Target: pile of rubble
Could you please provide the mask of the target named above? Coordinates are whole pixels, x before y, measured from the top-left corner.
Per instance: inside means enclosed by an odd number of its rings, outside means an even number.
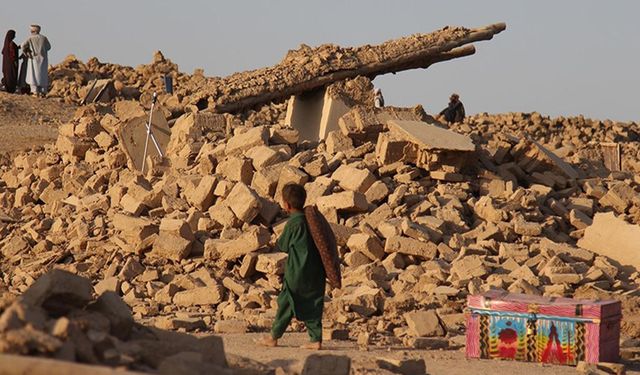
[[[111,106],[82,106],[73,122],[61,127],[57,144],[19,155],[2,167],[0,201],[4,213],[0,219],[3,282],[11,294],[22,294],[49,268],[62,268],[91,279],[98,294],[110,291],[123,297],[137,321],[172,330],[238,332],[266,330],[270,325],[287,255],[275,250],[273,243],[283,228],[285,218],[277,203],[283,187],[289,183],[305,184],[309,204],[316,204],[331,222],[345,263],[343,289],[331,291],[327,305],[327,337],[352,337],[365,344],[384,345],[402,343],[420,347],[459,346],[457,335],[462,334],[464,296],[492,288],[544,295],[587,295],[593,293],[635,300],[640,274],[627,272],[605,255],[621,263],[616,250],[598,241],[596,224],[604,211],[616,213],[608,220],[619,226],[627,219],[637,224],[640,199],[637,189],[638,176],[619,172],[606,179],[590,178],[529,137],[496,136],[495,149],[482,144],[469,148],[470,138],[424,121],[430,119],[421,109],[378,109],[359,107],[340,118],[340,129],[318,144],[298,144],[298,131],[278,124],[250,127],[234,116],[198,112],[185,114],[174,121],[167,144],[167,161],[148,160],[150,167],[145,177],[135,169],[117,133],[145,111],[135,102],[120,101]],[[416,126],[438,135],[437,139],[416,139]],[[370,128],[380,135],[375,142],[365,135]],[[584,248],[576,247],[576,240],[592,243]]]
[[[61,270],[52,270],[37,280],[17,299],[5,307],[0,319],[0,352],[4,353],[4,366],[11,367],[15,365],[6,354],[13,354],[45,356],[61,360],[111,366],[123,366],[140,371],[157,371],[165,374],[188,373],[202,373],[231,374],[220,338],[215,336],[198,338],[182,333],[165,331],[152,327],[145,327],[135,323],[129,307],[114,291],[103,292],[96,297],[90,280]],[[75,367],[70,366],[63,372],[72,373]],[[19,367],[13,367],[12,371],[18,371]],[[36,370],[32,366],[29,373]]]

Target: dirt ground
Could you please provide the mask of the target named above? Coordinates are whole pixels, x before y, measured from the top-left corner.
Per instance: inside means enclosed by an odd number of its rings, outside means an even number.
[[[573,375],[577,373],[575,367],[545,365],[507,361],[469,360],[464,357],[464,349],[440,351],[416,350],[401,348],[378,348],[372,347],[367,351],[359,350],[356,343],[352,341],[332,341],[326,343],[322,354],[348,355],[352,360],[352,364],[356,374],[373,374],[377,372],[362,370],[378,368],[374,361],[380,358],[424,358],[429,375],[528,374],[553,375]],[[308,350],[301,349],[298,347],[306,342],[307,336],[303,333],[287,333],[280,342],[281,346],[276,348],[265,348],[256,345],[254,341],[264,334],[253,333],[249,334],[228,334],[222,335],[227,353],[245,357],[265,364],[274,368],[281,367],[286,370],[299,372],[306,357],[315,352]],[[630,371],[627,365],[627,374],[640,374],[640,371]]]
[[[37,98],[26,95],[11,94],[0,91],[0,152],[13,154],[17,152],[47,143],[55,142],[58,126],[70,120],[76,108],[72,105],[63,103],[54,98]]]

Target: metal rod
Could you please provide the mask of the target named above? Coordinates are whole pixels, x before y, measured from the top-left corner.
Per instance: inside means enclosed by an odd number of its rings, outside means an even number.
[[[147,124],[147,130],[145,144],[141,170],[142,174],[144,174],[146,162],[146,159],[148,148],[149,139],[151,135],[151,129],[152,119],[154,108],[157,99],[157,95],[154,91],[149,117],[149,120]],[[158,147],[157,143],[155,147]],[[155,140],[154,138],[154,142],[155,144]]]

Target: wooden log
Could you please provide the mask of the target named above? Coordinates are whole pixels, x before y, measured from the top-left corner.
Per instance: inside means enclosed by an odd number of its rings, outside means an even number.
[[[499,23],[476,29],[448,29],[455,31],[447,34],[447,28],[430,34],[422,34],[399,40],[411,47],[406,50],[399,48],[396,41],[389,41],[377,46],[356,48],[351,50],[365,61],[367,60],[367,47],[377,57],[366,63],[344,64],[350,68],[342,68],[339,61],[332,60],[325,62],[326,66],[320,69],[313,69],[320,74],[310,72],[302,78],[290,78],[299,75],[300,66],[282,63],[269,68],[259,69],[251,72],[232,75],[223,79],[214,80],[209,84],[216,86],[215,94],[209,95],[214,105],[213,110],[217,112],[234,112],[265,103],[284,99],[288,97],[317,89],[335,82],[360,76],[374,77],[378,75],[419,68],[426,68],[435,63],[473,54],[476,49],[472,46],[464,46],[474,42],[491,39],[497,34],[506,29],[506,23]],[[318,48],[315,52],[322,54]]]

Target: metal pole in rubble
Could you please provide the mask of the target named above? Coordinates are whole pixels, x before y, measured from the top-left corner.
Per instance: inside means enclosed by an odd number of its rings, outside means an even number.
[[[147,133],[145,144],[143,157],[142,162],[142,168],[141,172],[144,174],[145,167],[146,163],[146,158],[148,149],[149,137],[152,140],[160,157],[163,157],[163,153],[153,133],[151,128],[152,124],[152,118],[155,105],[157,101],[157,94],[155,91],[153,94],[152,103],[150,111],[149,120],[146,125]]]

